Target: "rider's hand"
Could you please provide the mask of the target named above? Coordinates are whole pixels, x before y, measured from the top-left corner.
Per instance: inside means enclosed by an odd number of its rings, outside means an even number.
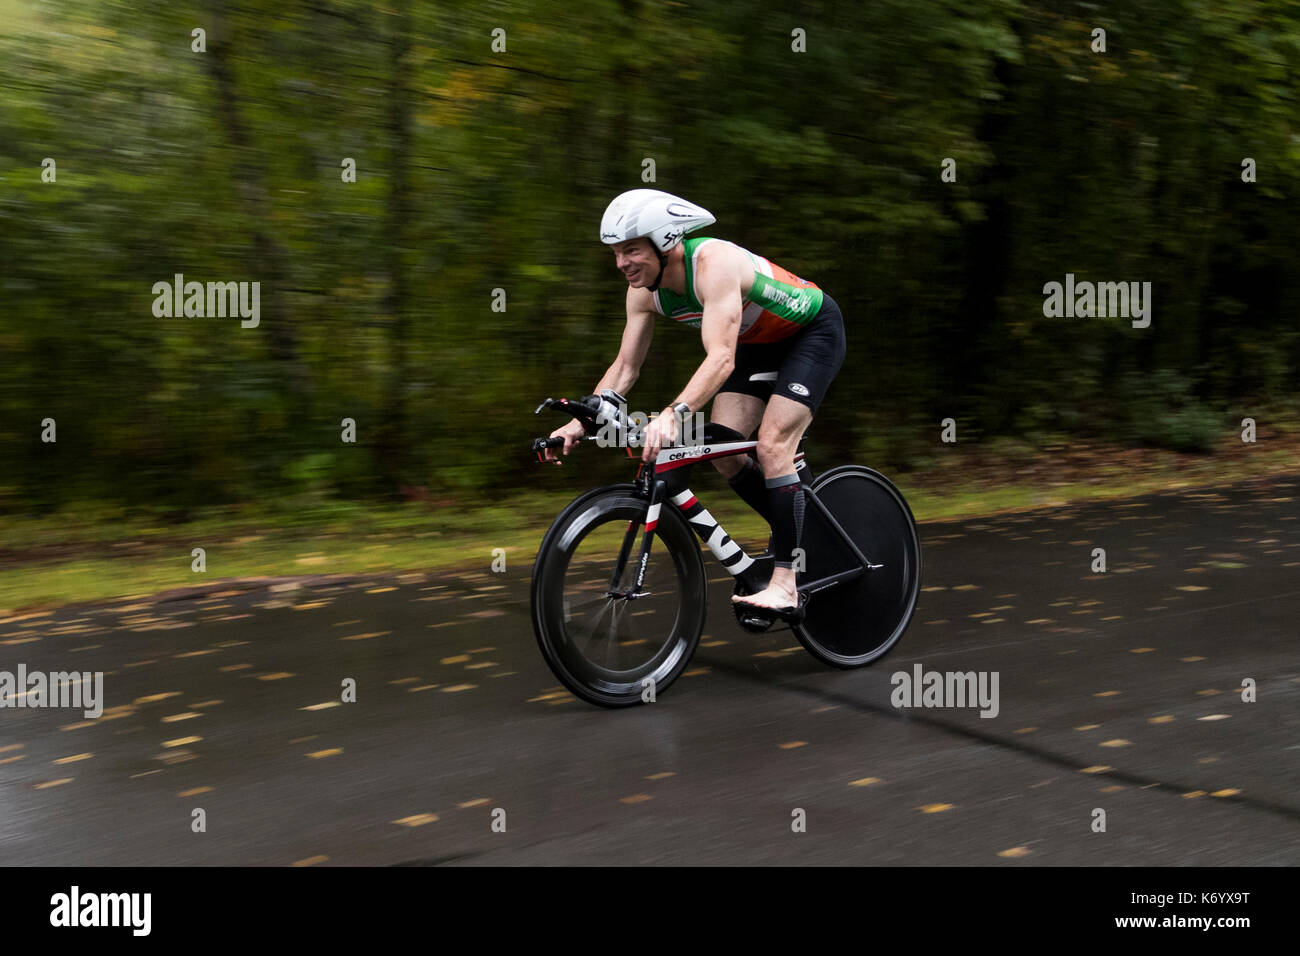
[[[676,416],[672,408],[668,406],[643,431],[643,449],[642,458],[643,462],[654,461],[662,447],[670,446],[677,441],[677,425]]]
[[[562,450],[563,454],[567,456],[584,436],[585,430],[582,424],[574,418],[569,423],[554,430],[549,437],[564,437],[564,444]],[[544,452],[546,460],[563,464],[554,453],[556,449],[547,447]]]

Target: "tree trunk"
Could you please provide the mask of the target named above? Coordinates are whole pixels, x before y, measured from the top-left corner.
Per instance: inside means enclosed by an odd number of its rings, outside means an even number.
[[[411,217],[410,176],[412,133],[408,54],[410,50],[411,14],[407,0],[398,0],[391,15],[392,32],[389,38],[388,130],[390,143],[388,212],[385,249],[389,282],[384,301],[384,312],[390,321],[390,351],[389,376],[380,451],[385,482],[394,494],[408,480],[405,447],[409,439],[408,431],[409,419],[408,396],[410,373],[408,366],[409,341],[411,333],[409,309],[409,283],[403,253]]]
[[[289,279],[288,257],[284,248],[276,239],[267,218],[272,205],[265,182],[265,176],[241,109],[239,91],[232,61],[232,35],[223,0],[210,0],[211,26],[207,39],[207,52],[201,56],[216,87],[219,117],[234,155],[233,169],[240,202],[253,231],[253,246],[249,267],[271,294],[263,299],[272,303],[273,314],[266,326],[273,356],[282,366],[288,387],[291,419],[300,420],[309,408],[310,384],[306,368],[301,359],[295,324],[284,293]]]

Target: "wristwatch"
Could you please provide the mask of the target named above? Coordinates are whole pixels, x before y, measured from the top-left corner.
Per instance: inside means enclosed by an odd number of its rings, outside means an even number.
[[[691,410],[688,404],[684,402],[679,402],[671,406],[674,413],[683,417],[690,414]]]

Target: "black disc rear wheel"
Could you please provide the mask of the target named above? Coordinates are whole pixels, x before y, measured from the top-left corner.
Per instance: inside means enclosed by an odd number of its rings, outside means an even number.
[[[865,666],[884,656],[902,637],[914,613],[921,585],[921,555],[916,523],[905,500],[889,480],[873,470],[858,466],[841,466],[818,476],[812,487],[816,495],[874,568],[853,579],[811,594],[804,621],[792,629],[805,648],[821,661],[842,668]],[[856,566],[855,557],[819,510],[808,501],[801,541],[808,567],[799,577],[800,585]]]

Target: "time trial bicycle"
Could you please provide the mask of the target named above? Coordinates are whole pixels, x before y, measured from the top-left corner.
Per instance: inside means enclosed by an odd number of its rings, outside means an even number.
[[[757,442],[717,423],[708,423],[698,444],[663,448],[652,463],[640,463],[634,482],[598,487],[576,498],[559,514],[543,538],[533,568],[531,590],[532,621],[542,655],[561,683],[582,700],[606,707],[632,706],[657,697],[685,670],[701,638],[706,616],[706,574],[697,537],[734,578],[734,594],[751,594],[766,588],[774,564],[771,553],[751,557],[730,537],[687,486],[694,464],[729,455],[756,455]],[[782,620],[813,657],[839,668],[856,668],[878,661],[898,643],[913,617],[921,585],[921,555],[916,523],[904,497],[888,479],[870,468],[843,464],[802,483],[806,504],[801,538],[802,562],[796,561],[799,606],[784,615],[732,603],[737,622],[748,631],[763,632]],[[577,419],[586,429],[585,441],[596,441],[599,432],[639,460],[636,425],[625,416],[626,400],[610,389],[578,400],[547,398],[535,412],[549,408]],[[539,462],[547,449],[564,445],[560,437],[534,439],[532,449]],[[801,475],[809,474],[801,443],[795,461]]]

